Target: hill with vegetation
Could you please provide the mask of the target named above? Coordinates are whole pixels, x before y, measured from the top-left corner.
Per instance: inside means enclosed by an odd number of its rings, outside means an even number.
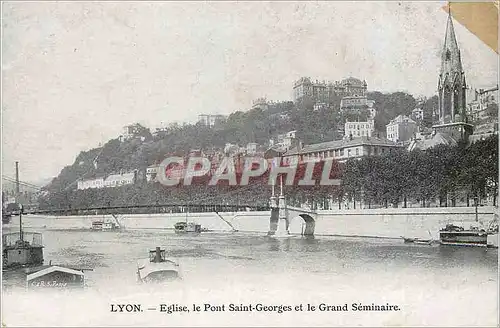
[[[255,196],[265,192],[259,192],[257,187],[240,188],[238,192],[232,187],[223,187],[231,191],[230,196],[217,196],[224,194],[215,187],[181,187],[167,189],[157,183],[146,183],[145,174],[148,165],[161,162],[167,155],[177,155],[184,156],[192,149],[210,151],[223,149],[226,143],[245,145],[251,141],[266,146],[270,139],[291,130],[297,130],[297,137],[307,144],[340,139],[339,127],[343,127],[346,120],[352,121],[361,118],[350,113],[342,114],[337,108],[325,108],[315,111],[310,108],[299,108],[292,102],[273,103],[267,110],[256,108],[246,111],[237,111],[228,116],[226,120],[212,127],[201,124],[171,124],[162,131],[152,134],[149,128],[137,125],[141,137],[122,141],[118,138],[109,141],[101,147],[80,153],[73,164],[66,167],[44,188],[44,192],[40,198],[40,207],[48,208],[88,207],[113,204],[147,204],[166,203],[174,201],[195,201],[210,198],[225,202],[245,200],[266,203],[268,198],[268,192],[262,197]],[[377,114],[375,118],[376,130],[383,135],[388,121],[400,114],[409,115],[417,105],[416,98],[404,92],[389,93],[371,92],[367,97],[376,101]],[[393,187],[394,193],[380,191],[392,184],[373,185],[366,181],[360,182],[360,178],[374,177],[374,172],[364,172],[346,180],[344,187],[335,192],[342,194],[350,193],[353,198],[360,197],[355,191],[360,185],[365,197],[369,197],[374,202],[395,203],[395,195],[402,195],[399,189]],[[77,180],[97,177],[119,172],[137,170],[139,174],[136,184],[114,188],[106,188],[95,190],[76,190]],[[351,169],[362,170],[357,165],[380,166],[377,172],[392,172],[391,167],[397,166],[391,158],[382,163],[384,157],[371,158],[347,165],[347,178]],[[424,127],[432,125],[432,116],[437,102],[437,97],[432,97],[423,102],[424,115],[431,118],[423,122]],[[332,194],[331,190],[318,191],[314,193],[324,198],[326,194]],[[410,162],[404,168],[408,174],[413,168]],[[405,176],[400,173],[383,173],[398,177]],[[425,197],[421,195],[422,201],[432,196],[428,191]],[[442,190],[438,185],[434,190]],[[379,196],[383,192],[385,196]]]

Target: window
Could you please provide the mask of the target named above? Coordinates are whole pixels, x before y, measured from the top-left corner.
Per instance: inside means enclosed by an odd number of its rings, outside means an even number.
[[[359,153],[359,148],[356,148],[356,154],[358,157]]]

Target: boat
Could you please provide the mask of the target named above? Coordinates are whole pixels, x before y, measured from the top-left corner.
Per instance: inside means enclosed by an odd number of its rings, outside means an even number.
[[[29,289],[52,288],[62,289],[71,288],[85,288],[85,279],[84,270],[91,270],[89,269],[85,269],[69,267],[57,265],[47,265],[28,269],[25,271],[27,275],[26,278],[26,288]]]
[[[120,226],[119,226],[113,222],[106,221],[102,221],[98,220],[99,221],[93,221],[92,223],[91,230],[104,231],[119,230],[120,228]]]
[[[22,217],[23,213],[22,206],[19,211],[19,232],[14,232],[2,234],[2,251],[3,263],[2,270],[8,270],[14,268],[42,265],[44,260],[42,234],[35,232],[25,232],[23,229]]]
[[[42,234],[35,232],[24,232],[21,228],[19,233],[6,233],[2,235],[3,265],[3,269],[8,269],[20,267],[25,267],[43,265],[44,259],[43,253]]]
[[[441,245],[464,246],[487,247],[488,234],[486,230],[471,226],[469,229],[464,229],[463,227],[452,224],[447,224],[444,228],[439,231],[440,241]]]
[[[93,221],[90,229],[92,230],[101,231],[107,231],[120,230],[121,226],[118,221],[117,216],[113,215],[113,217],[115,220],[115,222],[108,220],[99,220]]]
[[[428,245],[432,245],[435,241],[432,239],[428,239],[412,238],[402,237],[404,236],[400,237],[403,238],[405,244],[406,243],[421,244]]]
[[[177,222],[174,226],[175,233],[180,233],[178,234],[187,233],[197,234],[202,232],[203,230],[200,224],[196,224],[193,222],[186,222],[180,221],[182,222]]]
[[[174,261],[166,259],[165,250],[158,247],[155,248],[157,249],[149,251],[149,258],[140,260],[137,263],[137,279],[139,283],[158,283],[180,279],[179,265]]]

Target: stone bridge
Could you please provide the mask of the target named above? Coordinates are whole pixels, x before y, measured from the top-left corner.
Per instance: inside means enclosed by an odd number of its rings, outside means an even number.
[[[268,234],[270,236],[285,236],[289,235],[289,227],[292,220],[298,218],[303,220],[301,235],[308,236],[314,235],[315,227],[315,223],[318,217],[317,212],[301,208],[289,206],[286,203],[286,198],[282,195],[277,198],[272,195],[270,202],[271,213],[270,220],[270,228]]]

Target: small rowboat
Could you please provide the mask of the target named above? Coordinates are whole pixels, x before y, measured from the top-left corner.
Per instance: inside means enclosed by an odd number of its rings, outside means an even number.
[[[401,238],[403,238],[405,244],[406,243],[420,244],[427,245],[431,245],[435,242],[433,239],[429,239],[411,238],[407,238],[402,236]]]

